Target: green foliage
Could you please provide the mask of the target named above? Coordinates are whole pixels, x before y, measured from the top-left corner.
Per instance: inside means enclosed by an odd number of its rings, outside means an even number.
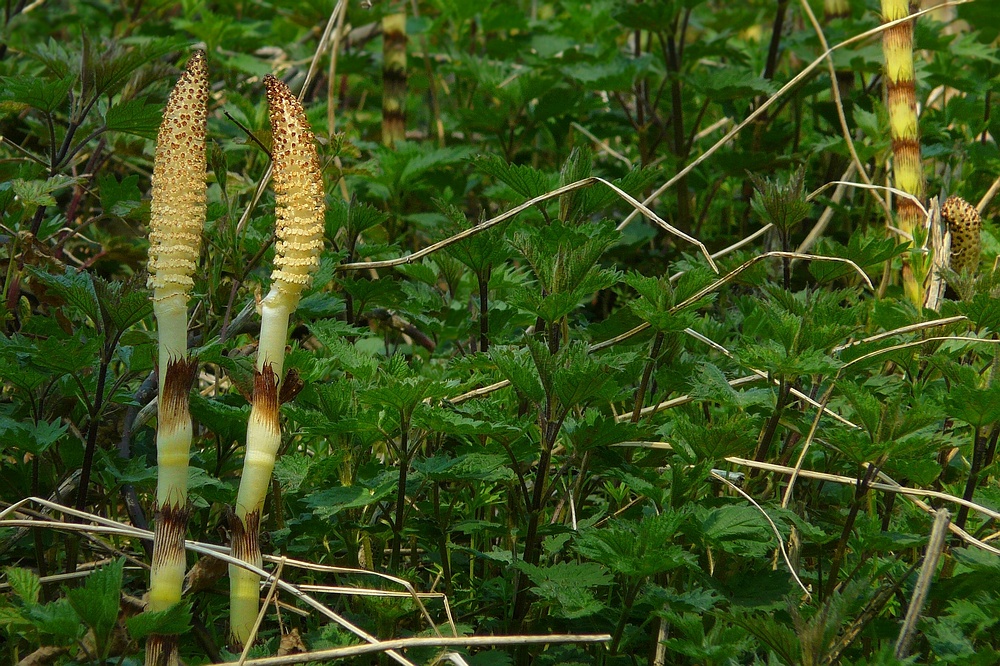
[[[989,543],[989,515],[955,507],[953,497],[996,507],[999,295],[997,201],[984,201],[983,257],[977,275],[942,274],[949,287],[936,312],[909,304],[896,277],[910,244],[887,232],[881,189],[832,188],[852,163],[831,87],[837,84],[854,149],[871,183],[886,185],[891,156],[880,47],[870,39],[834,49],[835,83],[820,66],[786,90],[784,86],[824,53],[798,3],[729,3],[712,0],[509,2],[417,2],[408,8],[407,141],[381,145],[382,8],[349,3],[336,62],[316,51],[336,3],[160,2],[10,2],[0,27],[0,504],[41,496],[138,527],[155,516],[154,327],[144,278],[154,142],[168,93],[192,45],[207,49],[210,72],[208,214],[191,307],[190,343],[200,362],[193,390],[189,539],[221,546],[243,459],[257,333],[256,298],[272,271],[273,194],[257,189],[268,168],[270,135],[260,79],[275,73],[299,91],[318,140],[327,206],[322,267],[292,320],[286,387],[280,452],[263,520],[263,551],[341,569],[282,569],[292,584],[402,589],[394,582],[348,572],[360,568],[405,578],[418,592],[444,593],[460,634],[486,635],[607,633],[610,645],[502,646],[462,655],[469,664],[992,664],[998,660],[999,559],[975,544],[948,543],[909,657],[896,659],[895,642],[924,553],[930,520],[922,506],[888,492],[893,480],[951,510],[965,531]],[[183,603],[161,613],[137,612],[146,579],[118,558],[148,562],[149,552],[128,536],[0,527],[0,663],[133,663],[150,633],[177,635],[183,663],[209,663],[225,643],[224,579],[190,580]],[[999,15],[987,0],[954,8],[970,28],[917,19],[919,130],[928,191],[980,202],[997,177]],[[315,594],[351,623],[380,638],[445,633],[447,617],[438,597],[386,596]],[[292,626],[312,650],[354,644],[357,636],[282,593],[281,623],[268,608],[253,655],[271,656]],[[878,25],[878,3],[853,1],[850,16],[821,22],[827,42],[837,45]],[[648,205],[670,228],[651,222],[598,177]],[[50,578],[110,556],[115,560],[79,579]],[[693,236],[715,255],[719,274],[676,232]],[[726,142],[715,142],[777,95],[773,103]],[[769,222],[775,229],[731,249]],[[431,662],[437,654],[410,651],[410,660]]]

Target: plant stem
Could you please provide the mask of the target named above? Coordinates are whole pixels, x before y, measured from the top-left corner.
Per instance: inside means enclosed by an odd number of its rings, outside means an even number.
[[[638,423],[644,401],[646,389],[661,348],[664,338],[664,333],[661,331],[655,335],[650,354],[644,369],[640,384],[636,392],[633,414],[631,418],[631,423]]]
[[[479,316],[480,340],[480,352],[484,353],[488,352],[489,342],[488,297],[488,283],[491,270],[487,267],[484,274],[476,273],[479,290],[480,311]]]
[[[95,398],[92,407],[88,429],[80,480],[75,508],[79,511],[85,511],[87,504],[88,492],[96,448],[97,437],[100,421],[99,417],[102,412],[104,403],[103,397],[110,363],[105,359],[111,355],[109,354],[102,358],[99,367]],[[78,537],[69,539],[67,549],[67,572],[72,574],[76,571],[78,548]]]
[[[963,499],[967,502],[971,502],[978,482],[980,473],[988,454],[988,443],[983,427],[976,427],[974,433],[973,454],[969,474],[963,495]],[[960,507],[954,523],[957,528],[964,529],[969,513],[969,507],[963,503]]]
[[[397,496],[393,526],[393,537],[390,560],[390,571],[397,572],[400,562],[403,522],[405,510],[406,486],[409,462],[408,439],[408,423],[405,415],[401,414],[401,431],[399,450]]]
[[[868,465],[862,478],[856,488],[856,493],[840,536],[836,546],[829,571],[826,589],[824,594],[824,598],[831,598],[837,586],[839,570],[842,565],[846,552],[847,544],[863,499],[867,492],[881,465],[879,461]]]
[[[770,418],[759,440],[754,456],[755,462],[763,462],[766,458],[767,452],[771,444],[790,392],[786,379],[782,375],[779,379],[778,393],[776,401],[775,411]]]

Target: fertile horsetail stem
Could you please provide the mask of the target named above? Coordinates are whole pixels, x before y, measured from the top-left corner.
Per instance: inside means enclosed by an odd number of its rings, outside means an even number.
[[[205,54],[196,50],[169,97],[157,138],[152,185],[148,273],[159,337],[159,381],[157,439],[158,471],[153,556],[150,575],[149,610],[161,612],[180,601],[185,567],[184,541],[188,519],[187,492],[188,463],[192,434],[188,395],[198,363],[187,358],[187,305],[193,285],[193,275],[200,250],[201,235],[206,215],[206,162],[205,139],[209,87]],[[146,663],[152,666],[176,662],[176,637],[152,634],[146,644]]]
[[[281,380],[289,319],[318,266],[324,231],[324,192],[315,140],[301,104],[284,83],[269,75],[265,80],[272,132],[273,181],[276,195],[276,255],[270,291],[261,303],[261,328],[244,466],[233,519],[233,554],[248,563],[260,565],[259,526],[264,502],[280,441],[278,387]],[[258,612],[259,576],[231,564],[231,638],[234,649],[247,643]]]

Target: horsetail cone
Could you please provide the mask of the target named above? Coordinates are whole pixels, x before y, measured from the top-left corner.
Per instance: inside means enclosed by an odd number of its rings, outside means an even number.
[[[149,611],[163,611],[180,601],[185,568],[184,541],[188,519],[187,482],[190,446],[193,432],[189,406],[190,389],[198,364],[187,357],[187,310],[206,212],[206,165],[205,142],[208,90],[207,66],[204,52],[195,51],[169,97],[158,134],[153,170],[148,271],[159,338],[159,379],[157,441],[158,471],[153,555],[150,574]],[[152,634],[146,642],[146,663],[152,666],[176,663],[176,636]]]
[[[278,390],[281,379],[289,319],[318,266],[323,243],[325,202],[323,185],[315,140],[300,102],[280,80],[268,75],[265,80],[272,132],[273,183],[276,195],[276,247],[271,289],[261,303],[261,328],[244,464],[232,525],[234,556],[249,563],[260,566],[259,527],[263,506],[281,439]],[[231,647],[240,648],[249,641],[258,611],[259,576],[230,564],[231,624]]]
[[[187,304],[193,284],[193,276],[200,251],[200,241],[206,215],[206,158],[205,143],[208,91],[207,63],[204,52],[196,51],[192,55],[185,70],[169,97],[158,134],[152,181],[152,196],[149,240],[148,285],[153,290],[154,312],[158,320],[160,351],[160,388],[162,392],[168,359],[186,356],[186,326]]]
[[[951,235],[951,244],[950,267],[958,273],[975,271],[979,264],[981,249],[981,236],[982,220],[975,206],[957,196],[950,196],[941,207],[941,215],[946,222]]]
[[[307,120],[302,105],[283,82],[269,75],[265,79],[272,135],[273,180],[276,197],[276,246],[271,290],[261,303],[262,320],[257,369],[269,363],[281,382],[288,317],[297,306],[302,292],[309,285],[318,266],[323,243],[325,202],[321,173],[314,135]]]

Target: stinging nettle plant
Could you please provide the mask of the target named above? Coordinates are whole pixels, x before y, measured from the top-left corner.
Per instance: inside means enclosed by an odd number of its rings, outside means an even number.
[[[189,512],[187,493],[188,462],[193,430],[189,407],[189,393],[198,362],[187,354],[188,305],[206,216],[206,158],[205,141],[209,85],[205,53],[196,50],[169,98],[158,134],[152,185],[148,287],[152,288],[153,307],[159,334],[159,388],[157,442],[158,476],[156,499],[156,518],[148,605],[150,611],[164,611],[180,601],[185,568],[185,536]],[[147,640],[146,664],[164,664],[170,661],[176,649],[176,637],[154,634]]]
[[[261,303],[261,327],[244,463],[232,526],[234,556],[260,567],[262,560],[259,543],[260,518],[281,438],[279,416],[279,385],[281,381],[289,319],[318,266],[324,231],[324,192],[315,140],[301,103],[283,82],[268,75],[265,82],[272,133],[273,182],[276,194],[276,250],[271,289]],[[259,575],[231,564],[230,571],[231,614],[231,642],[235,648],[242,648],[249,640],[258,613]]]

